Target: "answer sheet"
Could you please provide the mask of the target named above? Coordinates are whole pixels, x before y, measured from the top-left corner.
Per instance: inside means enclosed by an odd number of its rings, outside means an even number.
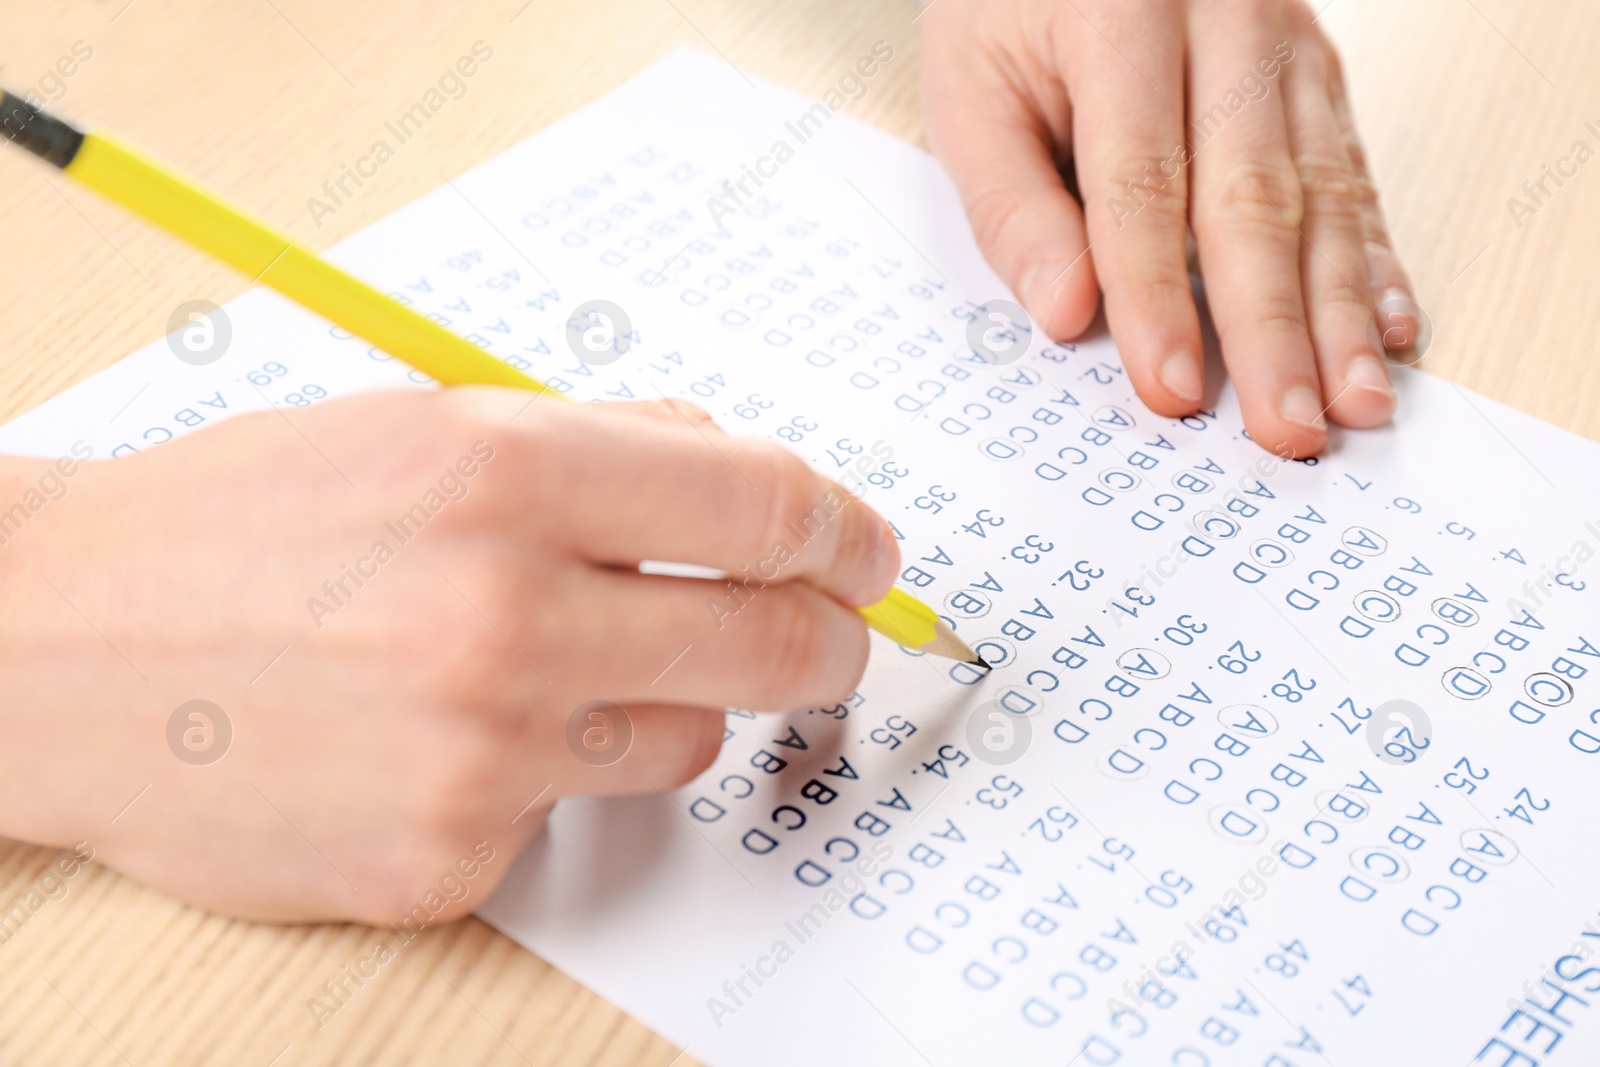
[[[1061,346],[1032,331],[976,250],[952,187],[931,157],[815,102],[747,78],[720,60],[683,50],[582,111],[342,243],[332,258],[577,400],[686,396],[734,432],[771,436],[861,492],[902,534],[903,586],[936,607],[996,668],[992,674],[906,652],[875,636],[868,677],[843,705],[774,715],[730,711],[723,754],[705,776],[671,796],[563,802],[480,915],[713,1067],[816,1065],[1592,1064],[1600,1054],[1600,868],[1591,843],[1600,800],[1599,447],[1412,369],[1396,368],[1401,414],[1389,429],[1340,434],[1320,460],[1282,463],[1245,438],[1231,389],[1182,421],[1152,416],[1135,397],[1110,339]],[[0,429],[6,451],[60,456],[81,438],[102,458],[142,450],[242,411],[294,407],[362,390],[430,382],[270,293],[256,290],[229,305],[232,346],[217,363],[192,367],[154,344]],[[611,345],[604,358],[577,359],[568,327]]]

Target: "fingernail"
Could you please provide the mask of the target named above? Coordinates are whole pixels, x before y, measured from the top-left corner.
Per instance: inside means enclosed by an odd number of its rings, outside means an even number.
[[[1203,394],[1202,376],[1196,361],[1187,351],[1179,350],[1169,355],[1161,366],[1159,376],[1164,387],[1172,394],[1186,401],[1196,402],[1200,400]]]
[[[1352,361],[1347,371],[1346,380],[1349,388],[1368,390],[1393,399],[1394,393],[1384,365],[1373,355],[1361,355]]]
[[[1280,414],[1287,420],[1317,430],[1322,430],[1326,428],[1323,412],[1322,398],[1319,392],[1311,387],[1300,385],[1291,388],[1284,393],[1280,405]]]

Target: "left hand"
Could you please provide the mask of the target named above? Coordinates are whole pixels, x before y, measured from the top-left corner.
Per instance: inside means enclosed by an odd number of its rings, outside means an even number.
[[[1395,408],[1382,345],[1399,349],[1416,340],[1419,321],[1408,278],[1391,246],[1352,120],[1336,53],[1301,0],[931,0],[924,18],[924,89],[930,141],[959,188],[984,255],[1049,337],[1068,340],[1089,327],[1103,287],[1107,320],[1139,396],[1157,413],[1176,417],[1194,412],[1203,400],[1201,329],[1186,270],[1185,233],[1192,226],[1223,351],[1251,437],[1281,455],[1312,455],[1327,444],[1327,417],[1352,428],[1382,424]],[[1074,167],[1083,203],[1071,196],[1060,173]],[[1384,335],[1379,345],[1373,311],[1381,303]]]

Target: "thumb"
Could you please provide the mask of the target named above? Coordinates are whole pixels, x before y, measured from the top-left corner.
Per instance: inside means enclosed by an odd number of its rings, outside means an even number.
[[[977,242],[985,258],[1048,337],[1065,340],[1080,335],[1095,317],[1099,291],[1081,207],[1068,191],[1053,157],[1054,136],[1040,103],[1010,80],[991,56],[955,21],[962,12],[929,8],[924,30],[923,95],[930,142],[958,189]],[[1050,106],[1070,123],[1070,105],[1064,96]],[[1063,132],[1060,143],[1071,143]]]

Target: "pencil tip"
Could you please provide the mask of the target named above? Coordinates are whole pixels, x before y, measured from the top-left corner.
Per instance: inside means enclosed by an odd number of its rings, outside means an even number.
[[[967,662],[972,665],[981,667],[986,671],[991,671],[995,668],[980,655],[975,653],[973,659]]]

